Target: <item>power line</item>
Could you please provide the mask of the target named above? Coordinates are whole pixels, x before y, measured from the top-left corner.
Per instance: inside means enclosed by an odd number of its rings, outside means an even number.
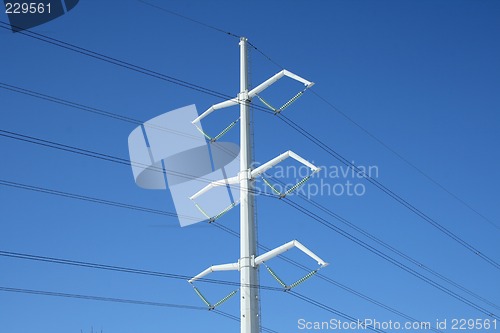
[[[178,13],[157,5],[141,0],[136,0],[141,3],[142,3],[151,7],[167,13],[171,15],[173,15],[197,24],[221,33],[227,36],[229,36],[234,37],[239,39],[241,37],[240,36],[212,25],[203,22],[189,17]]]
[[[288,292],[293,296],[299,299],[324,310],[337,315],[352,322],[357,323],[359,322],[359,320],[349,315],[328,306],[320,302],[318,302],[304,295],[297,293],[292,290],[292,291]],[[366,328],[369,328],[374,331],[379,332],[384,332],[384,331],[373,326],[371,326],[367,325]]]
[[[110,265],[106,265],[87,262],[64,259],[42,256],[26,254],[7,251],[0,251],[0,256],[37,261],[75,266],[88,268],[92,268],[111,271],[137,274],[175,279],[187,280],[191,277],[184,275],[174,274],[151,271]],[[49,293],[53,296],[68,297],[91,299],[116,301],[120,302],[149,305],[154,305],[157,303],[148,302],[106,298],[91,296],[75,295],[71,294]],[[330,312],[338,314],[343,317],[352,321],[358,321],[355,318],[303,295],[293,292],[302,298],[308,300],[308,302],[317,306],[319,305],[325,309],[330,309]],[[241,284],[228,281],[202,278],[197,281],[226,285],[241,286]],[[272,291],[285,291],[281,288],[273,287],[258,285],[260,286],[252,286]],[[26,293],[43,294],[48,293],[43,291],[31,291]],[[194,307],[199,310],[207,310],[207,307]],[[234,319],[238,317],[227,314],[223,315]],[[6,289],[13,289],[0,287],[0,291],[11,291]],[[385,332],[383,331],[368,327],[368,328],[377,332]],[[267,331],[273,333],[270,329]],[[65,295],[73,295],[71,296],[63,296]],[[217,311],[221,312],[220,310],[216,309]]]
[[[171,278],[185,280],[189,280],[190,276],[174,274],[167,274],[159,272],[132,269],[124,267],[104,265],[79,261],[69,260],[42,256],[38,256],[27,254],[8,251],[0,251],[0,256],[54,263],[83,267],[100,269],[154,276]],[[132,209],[145,212],[175,217],[175,213],[149,209],[149,208],[114,202],[97,198],[82,196],[65,192],[51,190],[43,188],[0,180],[0,185],[5,185],[48,194],[58,195],[74,199],[82,200],[109,205],[121,208]],[[418,321],[413,318],[387,306],[380,302],[335,281],[317,272],[316,276],[328,282],[369,301],[409,320]],[[239,233],[214,221],[211,225],[239,238]],[[310,269],[282,255],[281,254],[280,258],[300,268],[310,271]],[[234,286],[238,284],[227,281],[223,281],[208,279],[200,279],[203,282],[228,284]],[[267,251],[271,248],[259,244],[258,246],[262,249]],[[263,289],[274,290],[283,290],[280,288],[266,287]]]
[[[477,253],[476,252],[476,254],[477,254]]]
[[[492,312],[473,302],[444,286],[409,267],[399,261],[384,253],[365,242],[354,236],[314,213],[291,200],[286,198],[285,197],[282,201],[309,217],[313,219],[346,238],[354,242],[385,260],[404,270],[414,276],[434,287],[442,291],[456,299],[493,318],[500,319],[500,317]]]
[[[68,265],[77,267],[90,268],[118,272],[135,274],[172,279],[187,281],[193,276],[153,271],[113,265],[109,265],[80,261],[59,258],[21,253],[9,251],[0,251],[0,256],[5,257],[50,263],[57,264]],[[214,284],[233,286],[241,286],[240,282],[235,282],[224,280],[201,278],[196,281]],[[283,289],[281,288],[269,286],[252,286],[253,287],[259,287],[265,290],[274,291],[283,291]]]
[[[213,30],[221,33],[227,36],[230,36],[239,39],[241,36],[222,29],[213,25],[200,21],[179,13],[175,12],[164,7],[159,6],[142,0],[136,0],[139,2],[161,11],[169,14],[175,16],[179,17],[183,19],[199,25]],[[249,41],[247,41],[248,45],[249,45],[267,59],[281,69],[285,69],[280,65]]]
[[[88,201],[123,208],[130,209],[157,214],[175,217],[176,213],[167,212],[158,210],[154,210],[144,207],[130,205],[92,197],[88,197],[60,191],[51,190],[44,188],[0,180],[0,185],[5,185],[33,191],[62,196],[70,198]],[[417,320],[403,313],[388,306],[365,295],[332,279],[321,274],[319,272],[315,275],[331,284],[341,288],[353,294],[396,314],[413,321],[417,321]],[[221,224],[215,222],[211,225],[221,230],[236,237],[239,237],[239,233]],[[310,272],[310,269],[301,264],[282,255],[279,257],[295,266]],[[25,254],[16,253],[12,252],[0,251],[0,255],[17,257],[25,259]],[[38,260],[52,262],[53,258],[46,258],[38,256]],[[268,252],[271,248],[258,244],[258,247]],[[72,262],[71,264],[77,265],[84,264],[78,262]],[[187,278],[184,276],[179,277],[182,279]],[[57,262],[61,264],[65,262]]]
[[[171,83],[218,98],[223,100],[234,99],[234,96],[229,95],[195,84],[152,70],[109,56],[69,43],[41,34],[28,30],[23,30],[16,33],[60,47],[67,50],[71,51],[124,68]],[[0,20],[0,28],[7,30],[11,30],[11,25]],[[275,114],[264,107],[255,106],[255,108],[270,114]],[[239,104],[249,104],[246,102],[236,101]]]
[[[327,213],[341,222],[347,225],[378,243],[386,248],[408,260],[425,270],[460,289],[472,296],[498,309],[498,305],[474,293],[417,261],[372,235],[353,224],[332,211],[308,198],[306,199],[316,207]],[[120,115],[65,100],[60,99],[56,97],[43,94],[22,88],[10,85],[4,83],[0,83],[0,88],[2,88],[54,102],[88,111],[97,113],[103,115],[122,120]],[[49,147],[56,145],[60,145],[64,148],[69,148],[72,153],[75,150],[80,150],[80,148],[64,145],[23,135],[17,133],[0,130],[0,136],[2,131],[9,134],[7,137],[15,138],[9,135],[13,135],[20,135],[23,141],[26,137],[31,140],[35,140],[50,144]],[[95,157],[93,154],[97,154],[102,157],[112,158],[108,160],[116,160],[120,163],[129,165],[130,161],[120,158],[112,157],[106,154],[101,154],[83,149],[84,155]],[[141,121],[125,117],[125,121],[129,121],[139,125]],[[225,227],[221,225],[215,225],[222,230]],[[193,176],[184,174],[188,178],[192,180]],[[223,231],[231,233],[229,228]],[[158,169],[157,172],[163,172],[163,169]],[[181,135],[186,133],[178,132]],[[26,141],[33,143],[39,143],[37,142]]]
[[[467,202],[454,193],[452,192],[439,182],[429,175],[391,147],[361,125],[342,111],[332,103],[325,98],[320,95],[313,89],[310,91],[330,107],[340,114],[350,122],[360,129],[370,137],[392,153],[401,160],[438,187],[460,203],[466,207],[492,226],[500,230],[500,226],[496,224],[490,219],[473,207]]]
[[[370,248],[374,249],[374,248],[369,245],[366,243],[361,241],[345,231],[341,229],[337,229],[339,230],[343,233],[344,237],[347,234],[349,239],[354,241],[365,248],[370,250]],[[397,266],[411,273],[411,271],[422,276],[423,277],[420,273],[416,272],[404,265],[398,261],[392,258],[375,249],[377,252],[379,252],[379,255],[382,254],[388,258],[393,259],[391,260],[393,261],[389,260]],[[462,298],[468,302],[469,303],[465,303],[468,304],[472,306],[477,309],[480,308],[482,309],[483,308],[470,301],[462,297],[457,294],[450,291],[451,292],[456,295]],[[441,290],[444,290],[440,288],[444,288],[448,290],[450,290],[442,286],[433,280],[427,279],[430,280],[425,282],[433,282],[430,284]],[[5,185],[9,185],[11,186],[13,185],[8,183],[10,182],[6,183],[5,184]],[[266,195],[275,198],[277,198],[275,196],[271,195]],[[488,313],[487,310],[485,310],[481,312]],[[1,181],[0,184],[4,184],[1,182],[5,182],[6,181]],[[402,268],[405,267],[409,269]],[[18,185],[20,184],[16,184],[14,185]],[[218,228],[222,228],[224,227],[220,227]],[[453,296],[456,298],[458,297]],[[335,228],[337,228],[336,225]],[[0,134],[1,136],[1,132]]]
[[[406,254],[384,241],[352,223],[350,221],[308,197],[300,193],[296,193],[300,198],[334,218],[345,225],[346,225],[385,248],[403,258],[422,269],[468,294],[481,301],[500,310],[500,306],[489,300],[475,293],[445,276],[432,269],[419,261]],[[275,180],[283,185],[284,183],[276,179]]]
[[[389,196],[446,235],[499,270],[500,264],[480,251],[470,244],[450,231],[446,228],[385,186],[365,173],[365,172],[313,135],[284,115],[280,114],[280,119],[316,145],[342,163],[351,168]],[[222,94],[210,89],[205,88],[197,85],[138,66],[96,52],[40,34],[27,30],[18,32],[27,36],[36,39],[88,56],[153,77],[214,96],[221,98],[232,98],[231,96]],[[10,30],[11,25],[0,20],[1,28]],[[269,114],[275,114],[267,110],[265,111]],[[261,110],[264,108],[256,108]]]
[[[314,95],[347,120],[353,124],[370,137],[401,160],[442,190],[466,207],[494,227],[500,230],[500,226],[495,223],[464,200],[440,183],[402,155],[364,127],[340,109],[327,99],[316,92],[314,88],[310,90]],[[249,44],[265,58],[276,66],[281,70],[285,68],[257,47],[249,42]]]
[[[371,302],[407,319],[417,322],[417,320],[405,314],[367,296],[318,273],[317,276],[328,282]],[[88,263],[73,261],[69,261],[62,259],[29,255],[19,253],[4,251],[0,251],[0,255],[3,256],[42,261],[52,262],[56,263],[87,267]],[[128,268],[95,264],[89,264],[94,268],[122,271],[154,276],[171,277],[186,280],[191,278],[187,276],[177,275],[169,275],[165,276],[164,273],[140,270],[139,272]],[[230,234],[237,237],[239,236],[237,232],[229,228],[217,223],[211,223],[216,227]],[[279,257],[293,264],[298,267],[304,268],[304,266],[283,256]],[[204,282],[217,283],[221,283],[220,281],[208,279],[203,279]],[[39,188],[33,187],[25,187],[25,185],[20,188],[38,191]],[[100,199],[95,198],[91,198],[93,202],[99,203]],[[122,205],[120,204],[115,206],[123,208],[128,208],[127,205]],[[42,193],[55,194],[50,191],[44,191],[47,189],[43,189]],[[269,250],[269,248],[259,244],[259,246],[265,250]],[[236,284],[226,281],[224,284],[236,285]],[[79,199],[73,195],[72,195],[69,197]],[[272,288],[270,289],[283,290],[279,288]],[[148,212],[147,210],[139,209],[142,211]],[[265,289],[269,289],[267,286]]]
[[[108,56],[75,45],[28,30],[25,30],[16,32],[18,33],[50,44],[84,55],[124,68],[153,77],[168,82],[216,97],[225,99],[234,97],[228,95],[222,94],[210,89],[194,84],[151,70]],[[7,30],[11,30],[11,25],[0,20],[0,28]]]
[[[0,180],[0,184],[44,193],[56,195],[82,200],[103,204],[124,208],[148,212],[163,215],[174,217],[177,217],[177,214],[153,209],[121,203],[85,196],[64,192],[52,190],[44,188],[2,180]],[[214,226],[234,236],[238,237],[239,235],[237,232],[217,223],[213,223]],[[384,305],[381,303],[370,299],[371,302],[380,305]],[[399,314],[395,310],[390,308],[386,306],[385,309],[391,309],[392,312]],[[353,290],[345,286],[341,286],[346,290],[348,289],[352,292]],[[412,319],[410,316],[406,316],[407,319]],[[269,248],[263,247],[265,249],[269,250]],[[363,294],[357,293],[358,296]],[[369,299],[363,295],[365,299]],[[331,283],[334,280],[330,280]],[[294,264],[297,265],[296,261]],[[323,279],[328,278],[322,277]],[[338,282],[336,285],[339,286]],[[321,276],[320,274],[317,275]]]
[[[365,172],[316,137],[284,115],[280,114],[279,118],[313,143],[345,165],[351,168],[389,196],[446,235],[499,270],[500,264],[491,258],[484,254],[467,242],[453,233],[410,203],[375,179],[366,174]],[[27,30],[18,32],[24,35],[76,52],[125,68],[129,69],[169,82],[221,98],[231,99],[232,97],[197,85],[138,66],[122,61],[112,57],[106,56],[96,52],[40,34]],[[10,31],[10,25],[4,22],[0,21],[1,27]],[[267,111],[270,115],[275,113]]]
[[[241,321],[239,317],[233,315],[228,313],[223,312],[219,311],[221,310],[215,309],[211,311],[234,321],[239,322]],[[264,327],[261,326],[261,331],[271,333],[278,333],[277,331]]]
[[[376,330],[379,331],[381,330]]]
[[[280,113],[279,118],[291,127],[304,136],[316,145],[328,153],[346,166],[351,168],[389,196],[432,225],[440,231],[460,244],[496,268],[500,270],[500,264],[482,253],[473,246],[450,231],[397,194],[375,179],[368,175],[362,170],[322,141],[293,121],[285,115]],[[495,227],[500,229],[500,227],[495,224],[468,204],[425,173],[367,130],[348,116],[343,112],[317,93],[313,91],[315,95],[358,127],[379,143],[432,182],[450,195],[470,209]],[[251,46],[267,59],[281,69],[285,68],[279,64],[266,54],[255,46]]]
[[[0,185],[38,192],[48,194],[95,203],[111,206],[129,209],[138,211],[151,213],[159,215],[177,218],[179,216],[175,213],[144,207],[108,200],[66,192],[35,186],[10,181],[6,180],[0,179]],[[194,217],[184,216],[187,218],[195,219]]]
[[[369,302],[412,322],[422,322],[394,308],[389,306],[366,295],[347,286],[324,275],[318,272],[314,275],[330,284],[342,289],[348,292]],[[311,269],[300,263],[283,255],[279,255],[278,257],[288,263],[310,273]],[[222,227],[221,229],[235,236],[235,237],[239,237],[239,234],[230,228],[224,227],[224,230]],[[257,244],[259,248],[265,251],[271,250],[272,249],[261,244]],[[443,333],[440,330],[433,328],[430,329],[437,333]],[[223,226],[216,223],[212,223],[216,227],[221,227]]]
[[[38,187],[3,181],[5,180],[0,180],[0,185],[6,185],[39,192],[63,196],[71,198],[109,205],[109,201],[96,198],[86,197],[81,198],[81,196],[65,192],[50,190]],[[415,319],[383,304],[361,293],[357,292],[352,289],[318,273],[317,276],[328,282],[367,300],[384,308],[396,314],[401,315],[406,318],[415,321]],[[136,206],[128,207],[131,205],[113,202],[112,206],[123,208],[132,209],[152,213],[166,215],[170,215],[175,213],[153,210],[148,208]],[[240,235],[237,232],[223,225],[216,223],[211,223],[216,227],[234,236],[238,237]],[[18,258],[27,259],[26,255],[14,252],[0,251],[0,255],[5,256],[9,256]],[[36,260],[53,262],[54,258],[36,256]],[[279,257],[299,267],[304,268],[304,266],[283,256]],[[143,274],[157,276],[164,273],[145,271],[140,273]],[[124,268],[109,267],[102,265],[103,269],[117,270],[121,270]],[[86,265],[86,263],[71,261],[71,264],[77,266]],[[184,279],[188,279],[191,277],[185,276],[176,276],[176,278]],[[269,250],[269,248],[259,244],[259,246],[265,250]],[[57,263],[65,263],[66,261],[57,259]],[[35,256],[27,255],[32,257],[28,259],[34,260]],[[92,267],[96,269],[101,267]],[[208,280],[206,282],[210,282],[213,280]],[[127,271],[130,269],[124,269]]]
[[[450,231],[446,228],[385,186],[365,173],[365,172],[313,135],[284,115],[280,114],[280,119],[304,136],[309,140],[342,163],[351,168],[389,196],[446,235],[499,270],[500,264],[480,251],[470,244]],[[169,82],[221,98],[232,98],[231,96],[222,94],[210,89],[197,85],[169,76],[111,57],[53,38],[27,30],[18,32],[21,34],[39,40],[79,53],[125,68],[129,69]],[[11,25],[0,20],[0,27],[10,31]],[[267,111],[270,115],[275,113]],[[264,52],[257,50],[262,54]],[[257,108],[261,110],[264,108]]]
[[[447,288],[417,272],[393,258],[383,253],[345,231],[325,220],[303,207],[290,200],[285,198],[284,202],[338,233],[377,255],[399,267],[411,274],[415,276],[455,298],[490,316],[497,316],[478,305],[455,293]],[[167,212],[150,209],[142,207],[125,204],[94,198],[77,195],[65,192],[56,191],[38,187],[1,180],[0,185],[4,185],[14,187],[45,193],[98,203],[124,208],[153,213],[175,217],[176,214]],[[218,228],[235,235],[236,232],[220,224],[215,224]],[[183,277],[181,278],[189,279],[189,277]]]
[[[469,243],[455,234],[427,215],[403,198],[369,175],[363,170],[345,158],[329,146],[286,116],[281,114],[279,118],[281,119],[310,141],[346,166],[353,169],[357,174],[361,176],[388,195],[396,201],[408,209],[419,217],[456,242],[468,250],[494,267],[500,270],[500,264],[493,259],[481,252]]]
[[[4,287],[0,287],[0,291],[6,292],[17,293],[31,294],[48,296],[59,297],[82,299],[99,301],[119,303],[123,303],[164,307],[184,309],[193,310],[207,310],[207,308],[205,307],[186,305],[169,303],[153,302],[147,301],[118,298],[105,297],[88,295],[54,292],[37,290],[14,288]]]
[[[299,195],[302,199],[306,200],[321,210],[326,213],[378,243],[393,252],[408,260],[419,267],[427,271],[437,277],[449,283],[472,296],[498,309],[499,309],[499,306],[492,302],[476,294],[460,285],[448,278],[440,274],[398,250],[358,227],[344,218],[335,213],[324,206],[317,203],[309,198],[306,198],[299,193]],[[126,119],[121,119],[123,116],[102,110],[60,99],[56,97],[43,94],[30,90],[0,82],[0,88],[2,88],[44,99],[52,102],[61,103],[68,106],[80,108],[86,111],[94,112],[105,116],[109,116],[115,119],[123,120],[131,122],[135,124],[141,124],[141,121],[132,118],[124,117]],[[129,164],[128,160],[122,159],[120,161]],[[38,138],[28,137],[27,138],[39,140]],[[179,135],[186,134],[177,131]],[[158,168],[158,172],[162,172],[164,171]],[[5,132],[11,134],[15,134],[12,132]],[[56,143],[48,142],[53,145]],[[71,149],[75,149],[75,147],[70,147]],[[70,146],[63,146],[67,148]],[[20,133],[14,133],[18,135]]]
[[[130,164],[127,160],[114,157],[112,157],[109,155],[104,154],[96,153],[99,154],[98,158],[102,159],[106,159],[115,162],[119,161],[118,162],[122,164]],[[23,184],[13,184],[12,182],[8,182],[2,181],[0,184],[19,187],[23,186]],[[66,151],[75,152],[72,150],[79,149],[71,146],[63,145],[62,145]],[[95,152],[90,151],[86,151],[85,150],[84,155],[92,157],[94,157]],[[397,266],[401,267],[402,264],[399,261]],[[54,144],[59,145],[61,144],[53,143],[55,142],[50,142],[50,144]],[[477,309],[476,305],[473,303],[467,300],[469,302],[475,305],[473,306]],[[431,280],[429,281],[431,281],[442,287],[442,286]],[[275,198],[277,197],[270,195],[269,195],[267,195]],[[362,245],[364,247],[368,249],[366,246]],[[368,246],[367,244],[363,242],[363,244],[367,245]],[[1,133],[0,131],[0,135],[4,135]],[[345,232],[341,228],[342,232]],[[7,133],[11,133],[13,132],[9,132]],[[47,189],[43,190],[47,191]],[[56,194],[58,193],[54,193],[52,194]],[[349,233],[346,234],[350,235]],[[349,238],[352,240],[354,239]],[[61,195],[60,192],[59,195]]]
[[[0,129],[0,136],[38,145],[63,151],[85,156],[116,163],[129,166],[133,166],[148,167],[149,170],[163,174],[163,173],[187,179],[188,180],[195,180],[209,184],[214,181],[211,179],[177,171],[168,170],[136,162],[132,162],[127,159],[97,152],[68,145],[31,136],[28,136],[20,133],[3,130]],[[267,193],[252,189],[248,189],[252,194],[275,197]],[[226,186],[231,188],[240,189],[239,184],[227,184]],[[193,216],[192,219],[196,219]]]
[[[46,296],[68,298],[88,300],[97,301],[118,303],[151,306],[173,308],[191,310],[207,311],[208,309],[205,307],[178,304],[147,301],[118,298],[105,297],[89,295],[66,293],[39,290],[27,289],[4,287],[0,287],[0,291],[4,292],[28,294],[33,295],[41,295]],[[239,321],[239,318],[225,312],[216,309],[210,312],[212,312],[235,321]],[[268,328],[262,327],[262,331],[270,333],[279,333],[276,331]]]
[[[87,112],[134,124],[140,126],[174,134],[191,139],[198,140],[206,144],[206,139],[195,135],[182,131],[153,124],[145,123],[139,120],[79,103],[74,102],[20,87],[0,82],[0,88],[6,90],[14,92],[66,106]],[[71,150],[77,150],[81,152],[85,155],[90,153],[107,158],[111,156],[89,151],[36,138],[18,133],[0,130],[4,134],[3,136],[42,145],[53,148],[58,148],[53,146],[61,146],[65,151],[68,147]],[[122,158],[110,157],[121,163],[127,163],[143,167],[148,167],[149,170],[164,174],[164,169],[157,167],[151,167],[147,165],[135,162],[134,163]],[[210,145],[214,145],[220,150],[226,153],[229,156],[235,157],[239,156],[218,142],[214,142],[209,142]],[[183,177],[187,175],[176,172],[174,175]],[[205,180],[209,180],[197,176],[196,179]],[[190,174],[188,179],[194,179]],[[171,171],[165,171],[168,173],[174,173]]]
[[[249,45],[259,53],[272,63],[274,64],[282,70],[285,69],[285,68],[280,65],[267,55],[261,50],[255,46],[255,45],[250,42],[249,41]]]
[[[149,124],[137,119],[110,112],[83,104],[74,102],[27,89],[2,82],[0,82],[0,88],[6,90],[29,96],[54,103],[66,106],[83,111],[107,117],[144,127],[157,129],[161,131],[167,132],[193,139],[205,142],[206,140],[194,135],[173,129],[155,125]],[[211,144],[218,144],[216,141]]]

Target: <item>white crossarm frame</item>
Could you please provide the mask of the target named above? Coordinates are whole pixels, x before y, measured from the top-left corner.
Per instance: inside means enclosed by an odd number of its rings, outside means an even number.
[[[286,152],[267,162],[262,165],[251,171],[252,178],[255,178],[281,162],[286,159],[290,157],[303,164],[310,168],[313,173],[317,173],[320,169],[290,150]]]
[[[255,97],[257,95],[263,91],[283,77],[286,76],[291,78],[302,83],[308,88],[312,87],[314,84],[314,82],[311,82],[293,73],[286,70],[282,70],[267,80],[262,83],[258,86],[248,92],[248,97],[251,98]]]
[[[280,79],[285,76],[289,77],[304,84],[307,89],[313,86],[315,82],[311,82],[287,70],[282,70],[267,80],[262,83],[258,86],[248,92],[248,98],[250,99],[254,97],[269,87]],[[232,99],[221,102],[212,106],[192,121],[192,124],[195,124],[199,122],[204,118],[209,115],[216,110],[236,105],[240,103],[238,97]]]
[[[293,240],[259,256],[254,259],[253,263],[254,267],[258,266],[264,262],[273,258],[289,250],[294,247],[298,248],[300,250],[313,259],[322,267],[329,265],[297,240]],[[213,272],[218,271],[223,271],[240,270],[240,265],[238,261],[237,263],[233,263],[217,265],[214,265],[208,268],[191,279],[187,282],[191,283],[204,277]]]
[[[255,179],[268,170],[278,164],[284,160],[288,158],[292,158],[310,168],[313,174],[319,171],[321,169],[315,166],[311,163],[306,160],[292,151],[290,150],[286,152],[263,164],[250,172],[251,178]],[[190,200],[194,200],[211,189],[222,186],[230,185],[239,183],[239,177],[237,176],[212,182],[190,197]]]
[[[222,186],[225,186],[239,183],[239,179],[236,175],[236,177],[233,177],[216,181],[210,183],[192,196],[191,195],[190,200],[193,200],[197,198],[211,189]]]
[[[212,106],[194,120],[191,122],[194,124],[200,121],[207,116],[216,110],[224,108],[233,106],[238,104],[238,98],[234,98],[229,100],[216,104]]]
[[[213,265],[197,275],[187,282],[191,283],[213,272],[218,271],[222,271],[239,270],[239,263],[231,263],[229,264]]]
[[[306,247],[296,240],[293,240],[289,242],[255,258],[255,266],[257,266],[268,260],[273,258],[285,252],[294,247],[298,248],[300,250],[316,261],[322,267],[328,266],[328,264]]]

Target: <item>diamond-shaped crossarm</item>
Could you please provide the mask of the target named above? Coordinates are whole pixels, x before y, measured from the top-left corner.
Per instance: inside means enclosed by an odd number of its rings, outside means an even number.
[[[271,259],[289,250],[294,247],[298,248],[300,250],[313,259],[317,262],[320,267],[326,267],[328,264],[318,256],[298,241],[293,239],[292,241],[280,246],[261,255],[255,258],[255,266],[262,264],[262,263]]]
[[[301,186],[315,174],[313,173],[319,172],[320,168],[314,165],[303,158],[296,154],[292,151],[288,151],[273,159],[251,171],[252,178],[256,178],[260,176],[268,170],[275,166],[286,159],[291,158],[306,166],[311,170],[311,174],[305,177],[296,184],[287,190],[283,194],[279,191],[263,177],[262,177],[265,184],[269,186],[280,198],[283,198]]]
[[[265,163],[255,169],[251,171],[251,178],[254,179],[258,177],[265,172],[288,158],[292,158],[300,163],[304,164],[306,166],[311,170],[313,174],[319,171],[320,169],[309,162],[292,151],[289,150],[284,153]],[[212,182],[190,197],[191,200],[193,200],[210,190],[217,187],[230,185],[239,183],[239,177],[232,177],[230,178],[224,179]]]
[[[239,177],[232,177],[230,178],[224,179],[212,182],[194,194],[190,198],[194,203],[197,209],[211,222],[213,222],[222,216],[239,203],[237,202],[232,202],[229,206],[225,208],[220,212],[213,216],[211,216],[194,200],[196,199],[210,190],[218,187],[234,185],[239,183]]]
[[[238,177],[232,177],[230,178],[224,179],[216,181],[210,183],[192,196],[191,195],[190,199],[193,200],[205,193],[211,189],[222,186],[225,186],[239,183],[239,181]]]
[[[315,82],[311,82],[287,70],[282,70],[253,89],[249,91],[248,96],[249,98],[253,98],[279,80],[285,76],[289,77],[304,84],[305,88],[309,88],[313,86]]]
[[[250,91],[249,91],[248,95],[249,99],[256,97],[265,105],[270,109],[276,114],[278,114],[288,107],[300,97],[302,96],[305,91],[314,85],[314,82],[311,82],[297,75],[286,70],[282,70],[269,79],[264,82]],[[280,107],[276,108],[269,104],[269,103],[259,96],[260,93],[269,87],[280,79],[285,76],[291,78],[304,84],[304,89],[300,91],[289,100]]]
[[[201,279],[207,275],[213,272],[218,271],[222,271],[239,270],[239,263],[232,263],[228,264],[224,264],[211,266],[188,281],[192,286],[197,294],[200,298],[207,306],[210,311],[214,309],[226,301],[237,293],[237,290],[233,291],[223,298],[217,302],[213,304],[208,301],[208,300],[194,284],[195,281]]]
[[[210,142],[215,142],[232,128],[239,120],[239,118],[234,121],[225,128],[218,134],[216,136],[212,137],[204,131],[201,128],[198,124],[202,119],[209,115],[216,110],[224,108],[233,106],[239,104],[238,98],[234,98],[214,105],[212,106],[191,122]]]
[[[327,263],[297,240],[293,240],[259,256],[254,259],[254,265],[257,266],[263,264],[269,272],[278,282],[284,289],[286,291],[287,291],[297,286],[305,281],[311,277],[318,272],[318,270],[329,265]],[[320,267],[312,271],[303,277],[293,283],[289,285],[279,278],[273,270],[265,264],[265,262],[289,250],[294,247],[297,248],[310,257],[316,261]]]
[[[263,178],[264,182],[269,186],[282,198],[284,197],[298,188],[308,180],[312,175],[320,170],[320,168],[315,166],[292,151],[288,151],[271,160],[258,167],[250,172],[250,178],[255,179],[271,168],[288,158],[291,158],[306,166],[311,170],[311,174],[305,177],[296,184],[283,193],[276,190],[274,186],[269,183],[265,178]],[[239,184],[240,178],[238,176],[216,181],[210,183],[194,194],[190,198],[194,203],[196,208],[211,222],[213,222],[221,217],[238,204],[240,202],[233,202],[227,207],[220,212],[213,216],[207,213],[196,201],[196,199],[206,193],[210,190],[218,187]]]
[[[221,131],[220,133],[213,137],[206,133],[198,124],[203,119],[215,111],[224,108],[234,106],[241,103],[245,103],[254,97],[258,97],[264,104],[278,114],[290,105],[303,94],[306,90],[315,84],[287,70],[282,70],[250,91],[246,94],[241,94],[234,98],[213,105],[191,122],[209,141],[214,142],[216,141],[225,134],[233,127],[234,127],[239,120],[239,118],[234,121]],[[293,97],[279,108],[274,108],[257,95],[285,76],[304,84],[305,88]]]
[[[213,272],[218,271],[223,271],[238,270],[239,268],[239,264],[237,263],[228,263],[230,264],[225,264],[215,265],[211,266],[188,281],[190,283],[192,283],[197,280],[201,279],[207,275]]]
[[[271,168],[288,158],[292,158],[300,163],[301,163],[308,167],[314,173],[318,172],[321,168],[314,166],[314,165],[298,155],[292,151],[289,150],[284,153],[265,163],[255,169],[251,171],[252,178],[256,178]]]
[[[199,122],[204,118],[216,110],[236,105],[239,103],[238,98],[235,98],[213,105],[208,109],[191,122],[195,124]]]

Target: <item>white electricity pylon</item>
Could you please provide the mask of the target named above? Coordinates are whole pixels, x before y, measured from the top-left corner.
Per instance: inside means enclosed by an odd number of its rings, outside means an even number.
[[[260,93],[285,76],[304,84],[305,88],[277,110],[261,99],[264,103],[276,113],[280,113],[302,94],[305,90],[311,87],[314,83],[286,70],[282,70],[261,84],[249,91],[248,84],[247,39],[243,37],[240,40],[240,91],[237,97],[214,105],[191,122],[211,141],[215,141],[232,127],[238,121],[234,122],[218,135],[212,138],[200,129],[197,125],[201,120],[216,110],[240,104],[240,169],[239,174],[233,177],[212,182],[189,197],[193,201],[210,190],[217,187],[239,184],[240,188],[240,256],[237,262],[211,266],[188,281],[191,285],[196,281],[215,271],[240,270],[240,289],[241,333],[260,333],[258,269],[261,264],[295,247],[302,251],[317,262],[320,268],[328,264],[295,239],[289,242],[261,255],[257,256],[256,230],[254,216],[254,183],[256,179],[268,170],[289,157],[309,168],[311,174],[284,193],[280,193],[271,185],[272,189],[283,197],[303,184],[306,180],[320,169],[292,151],[288,151],[252,170],[252,157],[250,133],[250,119],[249,108],[252,98],[259,97]],[[313,275],[318,270],[315,270],[296,282],[288,285],[278,278],[274,272],[266,266],[270,273],[282,285],[285,290],[289,290]],[[236,293],[236,290],[212,305],[201,293],[197,287],[193,286],[196,292],[211,310],[221,304]],[[195,205],[212,222],[237,204],[233,204],[215,217],[208,216],[201,207]]]

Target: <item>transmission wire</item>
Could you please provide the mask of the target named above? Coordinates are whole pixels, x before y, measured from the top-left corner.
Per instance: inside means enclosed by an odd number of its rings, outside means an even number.
[[[30,36],[31,37],[35,38],[36,37]],[[55,45],[60,46],[60,45],[55,44]],[[479,256],[479,253],[475,253],[478,254]],[[44,41],[48,42],[45,40],[44,40]],[[2,21],[1,23],[3,23]],[[37,39],[39,39],[38,37]],[[103,60],[102,58],[101,60]],[[5,24],[5,23],[4,22],[4,24]],[[67,43],[66,42],[66,44],[67,44]],[[73,51],[74,51],[74,50],[73,49]],[[262,52],[261,51],[261,53],[262,53]]]

